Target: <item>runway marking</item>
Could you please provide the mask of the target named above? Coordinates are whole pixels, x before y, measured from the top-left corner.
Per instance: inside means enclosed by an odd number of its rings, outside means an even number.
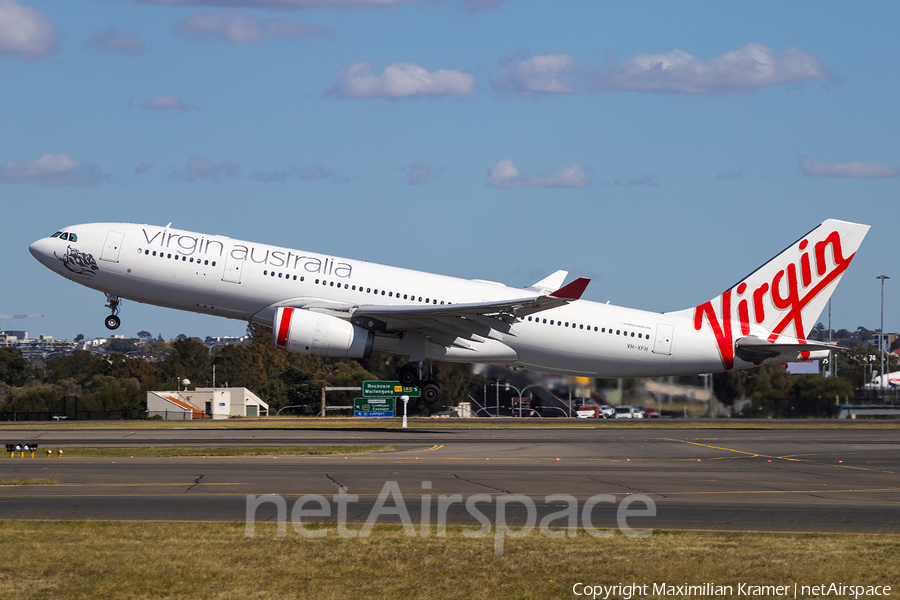
[[[748,455],[752,457],[758,457],[770,459],[776,459],[797,462],[806,462],[814,464],[843,468],[875,472],[880,472],[890,474],[895,474],[891,471],[886,471],[861,467],[856,467],[848,465],[814,461],[805,459],[791,458],[791,455],[785,456],[776,456],[744,451],[728,448],[709,445],[691,441],[666,438],[662,438],[664,440],[689,444],[708,448]]]
[[[611,495],[625,497],[636,494],[643,494],[653,496],[724,495],[793,494],[825,494],[848,493],[875,493],[880,492],[895,493],[900,492],[900,488],[865,488],[861,489],[811,490],[744,490],[722,491],[679,491],[675,492],[655,491],[639,491],[631,492],[611,491]],[[25,498],[74,498],[89,497],[146,498],[151,497],[184,499],[185,495],[168,493],[152,494],[98,494],[60,494],[56,495],[38,494],[26,494],[11,496],[0,496],[0,500],[17,500]],[[285,498],[300,497],[306,494],[300,492],[286,493],[269,493],[250,494],[258,496],[279,496]],[[248,495],[244,492],[220,492],[202,494],[202,496],[243,497]],[[536,498],[549,495],[545,492],[516,492],[523,495]],[[358,493],[354,495],[363,498],[379,498],[381,493]],[[577,498],[581,497],[586,498],[591,496],[591,492],[576,492],[568,494]],[[483,492],[492,496],[501,496],[506,494],[497,492]],[[429,490],[430,495],[439,495],[441,490]],[[772,510],[767,507],[756,509],[751,508],[741,510]],[[453,490],[447,490],[451,493],[461,493]],[[201,494],[192,494],[197,498]],[[777,510],[788,510],[783,507]],[[555,494],[567,492],[552,492]]]
[[[2,484],[0,487],[6,488],[45,487],[152,487],[160,487],[167,486],[171,487],[186,486],[216,486],[243,485],[243,483],[204,483],[188,482],[186,483],[75,483],[31,485],[19,484]]]

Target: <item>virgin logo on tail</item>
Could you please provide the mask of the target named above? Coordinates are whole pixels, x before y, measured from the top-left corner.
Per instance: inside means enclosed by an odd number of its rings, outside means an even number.
[[[791,325],[795,338],[805,344],[807,327],[804,320],[811,325],[817,318],[834,287],[829,288],[847,269],[868,227],[854,224],[847,224],[862,229],[862,236],[858,236],[859,229],[844,231],[827,226],[835,221],[824,223],[771,261],[717,298],[694,308],[694,328],[699,331],[707,323],[714,334],[725,369],[733,369],[735,356],[734,343],[737,331],[743,336],[750,335],[752,327],[763,328],[769,341],[774,343]],[[826,234],[811,245],[810,238],[814,239]],[[847,256],[843,256],[847,248],[853,251]]]

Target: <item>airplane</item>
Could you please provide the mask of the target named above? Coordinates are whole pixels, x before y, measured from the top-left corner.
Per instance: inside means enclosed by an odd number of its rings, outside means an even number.
[[[434,404],[441,393],[435,381],[422,381],[424,360],[504,365],[511,368],[587,377],[652,377],[718,372],[827,357],[832,347],[806,339],[868,231],[870,226],[828,219],[747,276],[710,301],[680,311],[659,313],[581,300],[589,279],[578,278],[563,286],[568,273],[560,270],[523,290],[488,281],[457,278],[171,228],[124,223],[94,223],[66,227],[29,245],[33,256],[52,271],[105,295],[110,313],[104,322],[111,331],[119,327],[122,299],[164,307],[243,320],[272,328],[273,345],[286,351],[326,357],[366,358],[375,350],[409,357],[398,376],[403,385],[420,385],[424,401]]]

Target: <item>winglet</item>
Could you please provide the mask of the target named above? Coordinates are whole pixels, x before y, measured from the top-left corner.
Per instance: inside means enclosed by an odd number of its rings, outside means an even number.
[[[590,281],[590,279],[581,277],[552,293],[549,296],[569,300],[576,300],[580,298]]]

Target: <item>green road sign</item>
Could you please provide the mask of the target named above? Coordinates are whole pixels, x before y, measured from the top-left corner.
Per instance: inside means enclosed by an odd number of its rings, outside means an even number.
[[[370,397],[354,398],[354,417],[394,417],[394,398],[390,397],[380,398]]]
[[[399,381],[364,381],[362,385],[363,396],[368,397],[398,397],[404,395],[411,397],[409,398],[421,397],[421,390],[416,386],[402,386]]]

